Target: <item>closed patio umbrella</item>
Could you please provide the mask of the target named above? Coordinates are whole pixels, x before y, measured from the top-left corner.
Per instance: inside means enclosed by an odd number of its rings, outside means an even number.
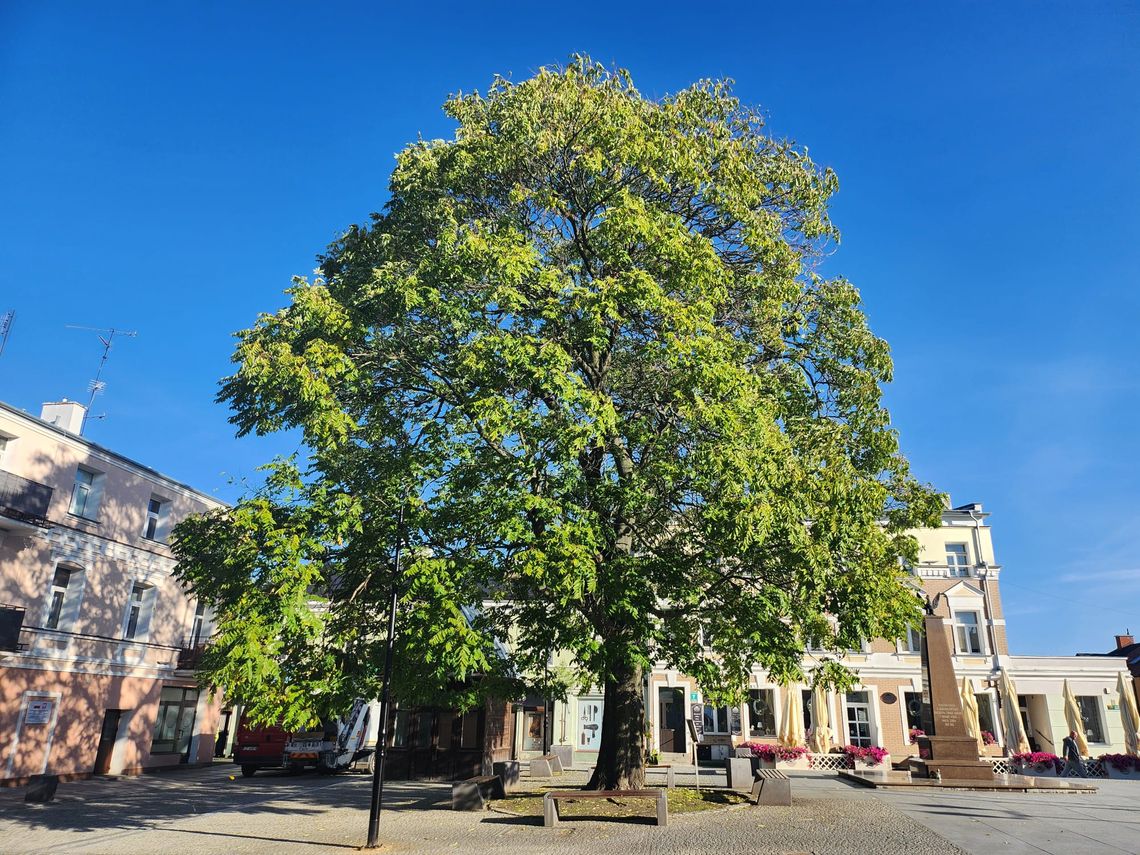
[[[804,745],[805,739],[801,693],[797,683],[784,687],[784,698],[783,713],[778,736],[778,740],[780,744],[791,747]]]
[[[827,690],[823,685],[817,684],[813,690],[813,726],[809,746],[814,753],[825,754],[830,751],[832,742],[829,711],[827,700]]]
[[[1024,730],[1020,714],[1018,697],[1015,685],[1007,670],[1003,668],[1000,689],[1002,698],[1003,720],[1006,748],[1009,754],[1024,753],[1029,752],[1029,746]]]
[[[1118,681],[1119,707],[1123,726],[1126,749],[1126,753],[1135,756],[1140,755],[1140,717],[1134,692],[1124,672],[1120,672]]]
[[[967,678],[962,678],[961,697],[964,723],[968,734],[973,737],[981,744],[981,737],[979,721],[979,709],[978,702],[973,689],[972,682]]]
[[[1063,696],[1065,717],[1068,730],[1076,732],[1076,741],[1078,749],[1082,757],[1088,756],[1088,747],[1084,725],[1079,706],[1066,678],[1063,683]]]

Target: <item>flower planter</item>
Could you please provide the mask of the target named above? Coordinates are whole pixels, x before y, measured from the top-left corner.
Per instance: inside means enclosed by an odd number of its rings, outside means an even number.
[[[853,766],[855,770],[862,771],[887,771],[891,769],[891,757],[887,753],[878,764],[866,759],[853,758]]]
[[[1056,770],[1055,765],[1051,763],[1045,764],[1024,764],[1018,763],[1014,765],[1017,774],[1034,777],[1049,777],[1054,778],[1058,776]]]
[[[1121,771],[1117,769],[1109,762],[1104,762],[1103,767],[1109,779],[1140,781],[1140,769],[1133,769],[1129,771]]]

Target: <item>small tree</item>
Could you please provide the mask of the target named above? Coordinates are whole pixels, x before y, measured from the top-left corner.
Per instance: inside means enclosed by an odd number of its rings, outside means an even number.
[[[904,530],[937,521],[940,497],[911,479],[880,397],[892,370],[887,345],[868,330],[854,286],[819,274],[815,260],[838,236],[826,213],[837,179],[792,144],[765,135],[759,114],[739,104],[724,82],[702,82],[658,101],[641,97],[628,77],[581,58],[517,84],[497,78],[488,93],[453,97],[444,109],[459,124],[453,141],[417,141],[399,154],[384,212],[349,230],[322,258],[318,276],[293,283],[290,305],[239,335],[235,372],[221,388],[241,434],[298,428],[310,453],[302,472],[280,463],[268,493],[178,529],[176,547],[185,579],[219,603],[221,641],[209,662],[213,679],[288,706],[318,696],[371,691],[395,509],[409,494],[409,539],[421,549],[403,577],[402,661],[421,687],[476,673],[506,676],[490,640],[510,640],[515,674],[544,675],[553,651],[572,653],[580,683],[605,687],[602,735],[593,788],[642,786],[645,673],[657,661],[696,676],[713,701],[739,698],[755,662],[779,680],[799,680],[806,641],[842,651],[872,637],[899,637],[917,612],[900,567],[918,548]],[[304,605],[316,591],[329,599],[319,615]],[[821,672],[842,683],[845,671],[831,662]]]

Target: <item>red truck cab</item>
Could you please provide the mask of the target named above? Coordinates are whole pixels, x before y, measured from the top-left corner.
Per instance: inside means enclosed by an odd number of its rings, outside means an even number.
[[[233,755],[234,762],[239,765],[243,776],[252,776],[259,769],[267,768],[280,769],[284,767],[284,748],[292,733],[277,725],[253,726],[243,714],[240,722],[234,746]]]

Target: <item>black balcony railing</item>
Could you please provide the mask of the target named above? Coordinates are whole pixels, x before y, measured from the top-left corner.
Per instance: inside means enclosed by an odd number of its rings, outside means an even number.
[[[53,492],[53,488],[8,472],[0,471],[0,515],[19,520],[46,528],[48,524],[47,518],[49,506]]]
[[[0,651],[16,652],[22,648],[19,642],[19,636],[23,627],[23,622],[25,615],[25,611],[23,607],[5,604],[0,604]]]
[[[183,640],[179,651],[177,663],[177,669],[182,670],[196,670],[200,664],[201,659],[206,647],[206,641],[199,639],[189,638]]]

